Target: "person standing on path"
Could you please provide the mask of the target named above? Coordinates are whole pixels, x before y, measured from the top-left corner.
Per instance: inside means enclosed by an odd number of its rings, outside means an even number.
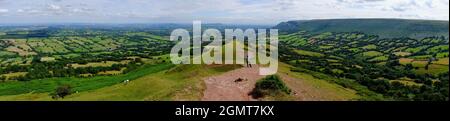
[[[250,63],[249,65],[249,61],[248,58],[249,60],[248,55],[246,55],[244,59],[245,59],[246,67],[249,67]],[[251,67],[251,66],[250,65],[250,67]]]

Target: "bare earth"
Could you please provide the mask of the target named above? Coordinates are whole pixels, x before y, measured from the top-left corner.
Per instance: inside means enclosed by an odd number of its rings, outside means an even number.
[[[227,72],[218,76],[208,77],[204,79],[206,85],[206,89],[204,92],[202,100],[205,101],[248,101],[255,100],[247,94],[254,88],[256,81],[263,78],[264,76],[259,75],[259,67],[255,65],[251,68],[245,67]],[[244,79],[240,82],[234,82],[239,78]]]
[[[206,86],[202,100],[205,101],[256,101],[252,97],[248,95],[252,90],[255,86],[256,82],[265,77],[260,75],[259,74],[259,67],[248,68],[244,67],[243,68],[237,69],[218,76],[208,77],[204,79]],[[321,93],[323,93],[312,87],[305,84],[300,80],[289,76],[285,74],[279,74],[283,80],[293,91],[293,95],[295,98],[295,100],[302,101],[313,101],[324,100],[323,97],[320,97]],[[241,82],[235,82],[238,78],[245,79]]]
[[[254,65],[253,64],[253,68],[249,68],[245,67],[231,71],[225,73],[220,75],[204,78],[206,88],[203,93],[202,101],[258,101],[247,94],[255,87],[255,83],[266,76],[259,75],[259,67]],[[278,74],[286,84],[293,91],[292,95],[296,101],[319,101],[342,100],[349,100],[345,98],[340,96],[335,90],[331,90],[321,87],[314,86],[302,79],[299,79],[288,75],[288,74],[279,72]],[[240,78],[244,80],[240,82],[234,82]]]

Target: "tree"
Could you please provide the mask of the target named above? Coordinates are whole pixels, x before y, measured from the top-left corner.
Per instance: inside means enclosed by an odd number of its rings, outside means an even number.
[[[6,81],[6,77],[4,76],[0,76],[0,81]]]
[[[58,97],[64,98],[66,96],[71,94],[71,86],[69,85],[62,85],[58,87],[57,87],[55,96]]]
[[[410,70],[414,69],[413,65],[409,63],[409,65],[408,63],[405,67],[405,70]]]
[[[388,57],[388,62],[385,64],[388,66],[396,66],[400,65],[400,63],[398,57],[394,54],[390,54]]]

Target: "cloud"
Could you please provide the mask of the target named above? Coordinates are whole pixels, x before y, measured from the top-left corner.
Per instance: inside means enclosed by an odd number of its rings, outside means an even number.
[[[32,1],[26,0],[0,0],[0,8],[9,10],[8,15],[11,16],[2,21],[33,20],[55,22],[65,22],[69,21],[82,22],[183,22],[187,23],[196,20],[201,20],[207,22],[238,23],[269,23],[274,24],[282,21],[304,19],[350,18],[397,18],[420,19],[431,19],[448,20],[449,12],[449,4],[448,0],[188,0],[128,0],[36,0]]]
[[[76,5],[66,4],[42,4],[40,5],[36,5],[20,8],[16,10],[17,14],[15,15],[20,16],[35,16],[33,17],[40,16],[45,16],[50,17],[48,16],[58,17],[77,16],[81,17],[86,16],[88,16],[96,10],[88,7],[87,7],[83,4]]]
[[[48,10],[52,10],[54,11],[57,10],[55,11],[61,10],[61,6],[56,5],[52,4],[48,5],[47,8]]]
[[[337,0],[338,2],[349,3],[367,3],[370,2],[368,3],[373,2],[377,2],[386,1],[384,0]]]
[[[8,9],[0,9],[0,13],[5,13],[9,11]]]
[[[8,13],[10,11],[7,9],[0,9],[0,15],[2,15]]]

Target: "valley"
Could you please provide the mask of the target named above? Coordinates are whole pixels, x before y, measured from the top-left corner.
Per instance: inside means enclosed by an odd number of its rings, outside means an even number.
[[[431,25],[425,30],[412,29],[407,31],[388,32],[384,26],[374,28],[373,20],[357,20],[365,25],[348,26],[347,30],[340,25],[344,23],[354,23],[355,20],[320,20],[303,23],[308,25],[297,28],[293,22],[284,22],[274,27],[282,32],[279,36],[279,63],[278,72],[273,76],[262,76],[257,74],[259,64],[251,68],[236,64],[220,65],[193,64],[189,65],[175,65],[171,63],[169,55],[171,49],[177,42],[169,41],[170,31],[178,27],[187,28],[181,25],[169,28],[150,26],[137,27],[133,26],[122,27],[85,25],[30,27],[17,26],[0,28],[0,47],[0,100],[47,101],[185,101],[199,100],[210,101],[355,101],[388,101],[392,100],[411,101],[439,101],[448,100],[449,41],[448,36],[448,22],[424,21],[412,21],[425,26]],[[232,28],[237,26],[205,25],[205,27]],[[335,23],[338,29],[319,27]],[[395,23],[399,20],[382,19],[388,23]],[[256,26],[256,28],[271,28],[266,26]],[[368,31],[358,31],[365,27]],[[413,26],[416,24],[407,24],[404,26]],[[209,43],[205,42],[202,47]]]

